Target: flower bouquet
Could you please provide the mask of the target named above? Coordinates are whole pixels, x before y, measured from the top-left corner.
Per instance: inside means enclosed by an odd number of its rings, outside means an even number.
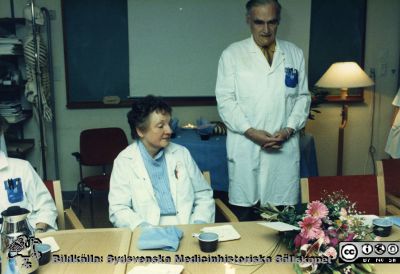
[[[294,266],[296,273],[373,273],[372,264],[361,264],[339,263],[337,259],[338,253],[339,243],[343,241],[355,241],[372,240],[376,239],[375,235],[371,232],[371,228],[364,224],[364,219],[356,209],[355,204],[350,202],[343,192],[335,192],[331,194],[324,193],[323,198],[319,201],[314,201],[304,205],[295,206],[287,206],[280,210],[276,207],[270,205],[260,208],[261,217],[269,221],[281,221],[299,227],[300,230],[285,232],[281,234],[283,241],[291,252],[296,256],[302,258],[301,263],[296,263]],[[325,258],[324,263],[317,263],[306,258]]]

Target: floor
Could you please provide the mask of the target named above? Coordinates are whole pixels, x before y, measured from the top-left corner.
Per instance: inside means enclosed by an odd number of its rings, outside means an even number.
[[[77,197],[74,197],[74,200],[72,202],[72,206],[85,228],[109,228],[114,226],[109,222],[108,211],[108,206],[107,193],[103,192],[96,192],[94,195],[94,225],[91,224],[90,209],[90,200],[87,192],[80,200],[81,205],[80,206],[81,210],[78,213],[77,204]],[[227,204],[227,200],[228,198],[227,193],[215,191],[215,196],[223,200]],[[226,221],[217,210],[216,215],[216,222],[226,222]],[[66,201],[66,207],[69,207],[71,205],[71,201]]]
[[[90,203],[89,194],[87,193],[81,197],[80,202],[80,210],[78,210],[77,201],[77,197],[75,197],[72,203],[72,207],[85,228],[109,228],[114,226],[109,222],[108,213],[108,207],[107,192],[96,192],[93,197],[94,207],[94,211],[93,215],[94,223],[92,226],[91,220],[90,207]]]

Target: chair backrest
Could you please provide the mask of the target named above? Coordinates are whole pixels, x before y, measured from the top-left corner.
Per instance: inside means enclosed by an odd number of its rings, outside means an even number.
[[[61,185],[59,180],[45,180],[44,183],[49,191],[55,203],[57,210],[58,215],[57,219],[57,223],[60,230],[64,230],[65,228],[65,224],[64,209],[61,190]]]
[[[80,161],[82,165],[93,166],[103,165],[107,165],[112,164],[114,160],[121,151],[128,146],[128,141],[126,136],[124,132],[121,128],[95,128],[93,129],[88,129],[81,132],[80,137],[80,153],[81,159]]]
[[[204,177],[207,182],[211,185],[211,176],[209,171],[204,171],[202,172]]]
[[[223,201],[217,198],[215,199],[215,203],[217,207],[228,222],[239,222],[239,220],[235,214],[229,209]],[[211,176],[209,171],[203,171],[203,175],[206,181],[211,185]]]
[[[391,194],[400,197],[400,159],[383,159],[385,160],[377,161],[376,166],[378,176],[383,176],[385,181],[385,191]]]
[[[349,176],[324,176],[304,178],[301,179],[301,188],[302,202],[304,203],[315,200],[321,199],[324,191],[330,193],[341,190],[349,197],[350,201],[358,203],[355,205],[359,211],[363,211],[367,214],[372,214],[384,216],[386,212],[385,187],[383,176],[367,175],[351,175]]]
[[[44,183],[51,195],[55,203],[58,215],[57,218],[57,222],[59,230],[63,230],[66,229],[66,218],[68,221],[69,227],[72,227],[74,229],[84,229],[84,227],[76,215],[74,211],[70,208],[64,210],[61,188],[61,184],[59,180],[45,180]]]

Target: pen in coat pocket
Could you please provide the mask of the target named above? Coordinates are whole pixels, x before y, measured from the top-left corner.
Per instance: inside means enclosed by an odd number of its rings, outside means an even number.
[[[179,179],[178,166],[176,166],[174,170],[174,174],[176,179]]]

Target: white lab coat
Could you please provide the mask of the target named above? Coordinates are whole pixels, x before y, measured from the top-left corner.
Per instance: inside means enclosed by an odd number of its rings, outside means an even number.
[[[5,134],[1,134],[0,137],[0,151],[2,151],[7,158],[7,149],[5,140],[4,135]]]
[[[137,144],[138,143],[134,142],[120,153],[115,160],[111,176],[109,196],[109,215],[111,223],[116,227],[128,227],[133,230],[139,225],[144,222],[154,225],[160,225],[160,209],[154,194],[152,184],[146,169]],[[188,150],[182,146],[171,143],[165,149],[165,154],[168,172],[171,193],[177,212],[176,218],[177,224],[187,224],[196,221],[202,221],[208,223],[213,223],[215,216],[215,207],[212,189],[206,181],[191,156]]]
[[[304,59],[302,51],[292,43],[280,40],[276,40],[276,49],[271,67],[251,36],[250,38],[233,44],[223,52],[219,62],[216,92],[219,114],[228,127],[227,148],[229,179],[229,200],[231,204],[242,206],[252,206],[259,201],[263,204],[268,203],[283,205],[289,205],[297,203],[299,195],[299,169],[300,155],[298,133],[286,141],[281,149],[274,152],[266,152],[243,135],[245,131],[251,127],[264,130],[272,134],[285,127],[290,127],[297,131],[304,127],[309,113],[310,98],[304,64]],[[294,88],[290,88],[285,85],[285,68],[293,68],[298,70],[298,83]]]
[[[48,190],[41,179],[32,167],[29,162],[24,160],[6,157],[3,152],[0,152],[0,213],[11,206],[19,206],[27,209],[31,212],[28,216],[28,220],[30,225],[35,228],[37,223],[42,222],[48,224],[50,229],[57,229],[56,218],[57,220],[57,211],[53,200]],[[8,179],[14,179],[17,178],[21,178],[23,194],[23,198],[22,202],[12,203],[9,202],[7,193],[4,185]]]
[[[387,143],[385,148],[385,152],[389,154],[392,158],[396,159],[400,159],[400,111],[399,111],[396,116],[393,124],[391,128],[388,136]],[[397,93],[397,94],[392,103],[395,106],[400,107],[400,87]]]

